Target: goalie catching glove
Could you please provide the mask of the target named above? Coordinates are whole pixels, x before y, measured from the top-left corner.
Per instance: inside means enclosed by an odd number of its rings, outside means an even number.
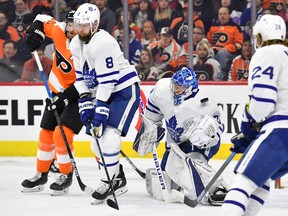
[[[217,144],[217,143],[214,138],[217,136],[217,132],[219,127],[219,125],[218,121],[214,118],[210,116],[206,115],[196,127],[195,128],[195,123],[191,124],[186,130],[184,133],[183,138],[185,139],[189,139],[192,145],[197,147],[201,149],[204,148],[211,147]]]
[[[162,127],[162,122],[156,122],[156,123],[150,120],[142,114],[139,115],[142,117],[142,123],[134,141],[133,148],[140,156],[144,156],[149,153],[152,152],[153,144],[155,143],[157,148],[159,144],[160,140],[164,137],[165,133],[165,129]]]

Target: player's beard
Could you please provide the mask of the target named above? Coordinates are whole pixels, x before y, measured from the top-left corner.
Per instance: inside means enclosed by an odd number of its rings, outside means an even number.
[[[91,31],[89,31],[89,33],[85,35],[83,35],[79,34],[79,39],[85,43],[88,43],[90,41],[91,37]]]

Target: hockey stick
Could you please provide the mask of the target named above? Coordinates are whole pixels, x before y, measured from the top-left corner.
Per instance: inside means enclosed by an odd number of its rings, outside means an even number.
[[[219,177],[229,164],[232,160],[236,154],[235,152],[232,152],[229,157],[228,157],[224,163],[220,168],[215,174],[213,177],[204,189],[198,196],[196,199],[193,199],[189,198],[189,194],[187,194],[185,193],[184,199],[184,203],[189,206],[193,208],[197,206],[204,196],[210,189]]]
[[[55,117],[65,144],[70,160],[71,161],[74,172],[79,185],[82,191],[89,195],[91,195],[92,194],[94,190],[83,183],[81,179],[72,153],[68,143],[64,130],[58,113],[56,109],[54,112]],[[41,73],[42,78],[49,98],[50,98],[51,102],[53,101],[52,94],[48,85],[43,68],[38,55],[37,51],[34,51],[33,54],[35,58],[38,68]]]
[[[121,155],[123,156],[132,167],[144,180],[146,178],[146,174],[137,168],[134,164],[125,153],[121,150],[120,151]]]
[[[93,128],[94,128],[93,124],[91,122],[91,127],[92,129],[90,131],[92,135],[96,142],[100,155],[104,168],[107,179],[109,183],[114,200],[114,201],[110,199],[107,199],[107,204],[111,207],[115,209],[119,210],[119,206],[116,197],[112,182],[110,177],[108,171],[104,158],[98,139]],[[92,196],[94,199],[93,195],[92,193]]]

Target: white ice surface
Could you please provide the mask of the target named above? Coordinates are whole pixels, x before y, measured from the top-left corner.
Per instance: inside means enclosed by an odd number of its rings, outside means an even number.
[[[55,197],[50,196],[50,191],[49,186],[54,180],[52,175],[45,187],[44,191],[31,194],[25,194],[21,193],[21,183],[24,179],[32,177],[35,173],[35,158],[29,157],[0,157],[0,216],[82,216],[139,216],[143,215],[148,216],[183,216],[211,216],[220,215],[221,207],[216,207],[199,205],[195,208],[191,208],[183,204],[179,204],[167,203],[153,199],[146,193],[145,182],[122,157],[121,159],[128,183],[128,192],[121,196],[117,197],[120,210],[118,211],[111,208],[105,203],[95,206],[90,205],[91,198],[83,192],[81,190],[75,177],[73,179],[73,184],[68,195]],[[288,189],[277,190],[272,187],[269,199],[258,215],[261,216],[288,216]],[[82,182],[90,187],[95,188],[99,182],[99,173],[96,162],[94,158],[75,158]],[[153,167],[153,159],[145,159],[131,158],[135,165],[143,171]],[[233,175],[232,170],[235,164],[234,160],[228,167],[224,175],[229,183]],[[222,165],[223,161],[214,160],[210,163],[217,169]]]

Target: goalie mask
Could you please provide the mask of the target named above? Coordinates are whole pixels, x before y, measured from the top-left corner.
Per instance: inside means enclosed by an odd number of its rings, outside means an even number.
[[[174,105],[178,106],[179,105],[186,99],[190,98],[195,96],[199,90],[198,87],[198,81],[196,77],[196,75],[192,68],[184,67],[180,70],[179,70],[172,76],[171,81],[171,90],[174,94]]]
[[[276,15],[267,14],[262,16],[258,22],[254,25],[253,30],[253,41],[255,49],[262,47],[263,43],[263,42],[271,40],[280,40],[284,41],[286,36],[286,26],[284,21],[280,16]]]
[[[90,26],[91,32],[92,35],[97,29],[99,25],[100,21],[100,13],[98,8],[96,5],[88,3],[84,3],[77,9],[74,15],[74,22],[76,26],[76,28],[80,28],[83,27],[83,28],[88,25],[89,28]],[[94,26],[95,21],[99,22],[98,23],[98,26]]]

